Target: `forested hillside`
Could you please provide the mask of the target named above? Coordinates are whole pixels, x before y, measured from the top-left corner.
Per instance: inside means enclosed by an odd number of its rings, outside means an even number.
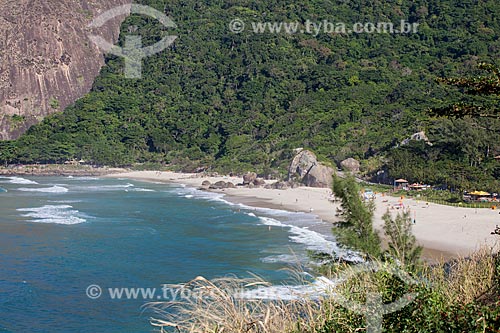
[[[463,188],[476,186],[499,191],[500,161],[493,160],[500,152],[499,119],[474,118],[454,119],[431,117],[428,110],[462,100],[463,95],[460,91],[438,83],[435,78],[484,75],[476,66],[481,62],[499,65],[500,45],[500,4],[497,0],[339,1],[243,1],[145,0],[140,2],[165,12],[179,27],[166,29],[152,18],[133,15],[122,26],[121,42],[130,34],[141,35],[145,44],[153,44],[168,34],[179,36],[171,48],[144,60],[142,79],[124,79],[122,58],[110,57],[94,84],[92,92],[61,113],[47,118],[40,124],[33,127],[17,141],[1,143],[0,161],[7,163],[61,162],[75,158],[108,165],[128,165],[137,162],[171,163],[193,169],[200,166],[226,171],[256,170],[263,173],[283,169],[290,160],[293,148],[304,147],[313,150],[324,160],[335,164],[350,156],[362,160],[362,171],[368,175],[387,168],[390,176]],[[328,20],[332,22],[401,22],[419,23],[418,32],[407,34],[318,34],[255,33],[248,29],[238,35],[230,31],[229,24],[235,17],[247,22],[299,22]],[[401,141],[420,131],[425,131],[432,145],[419,140],[400,147]],[[476,97],[480,101],[499,105],[494,96],[488,99]]]

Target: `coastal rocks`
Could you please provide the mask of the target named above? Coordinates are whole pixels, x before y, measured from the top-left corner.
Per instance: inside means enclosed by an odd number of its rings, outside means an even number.
[[[236,188],[235,184],[231,182],[219,181],[218,181],[213,184],[210,183],[210,181],[206,180],[202,182],[202,189],[221,190],[231,188]]]
[[[109,174],[126,172],[130,170],[119,168],[95,167],[88,165],[81,165],[77,168],[72,166],[55,164],[48,165],[40,164],[35,165],[19,165],[3,167],[0,167],[0,175],[10,176],[8,175],[19,176],[23,175],[28,176],[69,176],[78,177],[87,176],[92,177],[97,176],[101,176]]]
[[[253,182],[254,185],[257,186],[262,186],[266,184],[266,181],[262,178],[256,178]]]
[[[209,186],[209,189],[223,189],[227,188],[227,183],[223,181],[219,181]]]
[[[203,189],[209,189],[209,188],[211,184],[211,182],[207,180],[206,180],[202,182],[201,187]]]
[[[306,150],[300,150],[294,158],[291,163],[288,172],[288,176],[289,180],[295,177],[302,179],[314,166],[318,164],[317,159],[315,154],[310,151]]]
[[[360,169],[360,162],[353,158],[349,158],[347,159],[342,161],[340,164],[342,168],[343,169],[353,173],[359,173]]]
[[[313,167],[310,171],[303,179],[303,183],[307,186],[311,187],[328,188],[332,186],[333,182],[333,176],[334,172],[333,168],[326,166],[320,164]]]
[[[256,173],[254,172],[249,172],[243,176],[243,185],[248,187],[251,188],[264,186],[266,183],[266,181],[262,178],[258,178]]]
[[[284,190],[289,188],[289,186],[288,182],[280,181],[277,182],[271,185],[273,189]]]
[[[254,182],[257,178],[257,174],[253,172],[249,172],[243,176],[243,185],[248,185]]]
[[[306,150],[297,150],[298,152],[292,161],[288,170],[288,181],[292,182],[295,180],[302,183],[307,186],[314,187],[331,187],[333,181],[332,177],[334,173],[334,169],[324,165],[317,161],[317,157],[313,152]]]

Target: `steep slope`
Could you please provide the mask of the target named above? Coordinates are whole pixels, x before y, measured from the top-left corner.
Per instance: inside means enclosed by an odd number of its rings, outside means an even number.
[[[61,110],[89,91],[104,62],[103,54],[87,37],[89,31],[87,26],[98,13],[116,6],[131,2],[129,0],[0,0],[0,139],[15,138],[25,131],[28,127],[40,121],[44,116]],[[99,32],[110,41],[118,38],[122,17],[109,22]]]

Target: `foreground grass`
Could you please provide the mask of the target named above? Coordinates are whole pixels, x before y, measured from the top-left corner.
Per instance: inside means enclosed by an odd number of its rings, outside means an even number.
[[[410,303],[401,309],[383,316],[382,325],[384,332],[498,332],[500,328],[500,300],[499,296],[500,274],[500,257],[492,249],[484,248],[471,256],[434,266],[425,266],[411,273],[404,272],[412,282],[406,280],[384,268],[377,271],[352,271],[352,266],[341,264],[330,267],[329,279],[337,282],[323,295],[302,295],[291,300],[252,300],[240,297],[242,292],[268,286],[268,283],[258,278],[247,279],[225,278],[209,281],[201,277],[181,286],[195,292],[195,296],[178,302],[149,304],[157,313],[157,318],[152,320],[152,324],[164,332],[176,331],[180,332],[213,333],[227,332],[242,333],[253,332],[257,333],[300,332],[320,333],[335,332],[367,332],[367,320],[376,315],[373,308],[365,307],[363,311],[353,311],[349,304],[365,304],[369,293],[378,293],[386,305],[411,294],[416,296]],[[387,263],[376,263],[382,267]]]

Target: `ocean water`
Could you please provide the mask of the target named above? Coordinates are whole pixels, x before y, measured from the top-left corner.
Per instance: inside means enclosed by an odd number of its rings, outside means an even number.
[[[147,301],[166,300],[160,290],[163,284],[187,282],[198,276],[214,278],[233,274],[243,278],[256,274],[279,285],[293,283],[284,268],[307,261],[307,249],[334,252],[339,250],[329,232],[330,226],[311,215],[267,209],[256,209],[226,202],[222,196],[178,185],[146,183],[125,179],[103,179],[88,177],[0,177],[0,332],[153,332],[148,319],[154,314],[141,308]],[[112,299],[108,288],[157,288],[153,297]],[[102,291],[101,297],[94,299],[88,297],[86,292],[89,285],[98,285]],[[96,289],[90,289],[91,297],[96,295]]]

